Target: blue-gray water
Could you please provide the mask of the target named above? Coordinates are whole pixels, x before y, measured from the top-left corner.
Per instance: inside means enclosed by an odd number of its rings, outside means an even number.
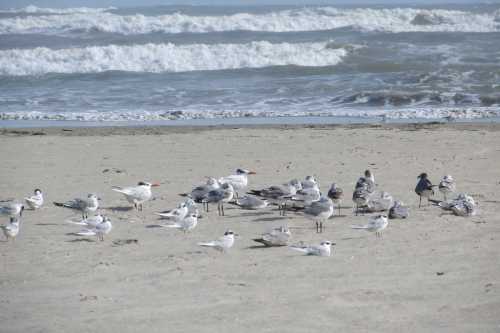
[[[36,120],[105,121],[159,121],[175,119],[233,118],[237,117],[256,118],[331,116],[397,120],[451,117],[463,119],[491,118],[500,117],[500,4],[432,7],[330,7],[326,6],[294,7],[273,6],[237,7],[168,6],[140,8],[66,9],[29,7],[0,12],[0,120],[27,120],[31,124]]]

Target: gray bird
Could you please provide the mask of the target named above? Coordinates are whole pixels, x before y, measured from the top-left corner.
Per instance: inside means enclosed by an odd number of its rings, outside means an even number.
[[[263,200],[257,197],[249,195],[244,196],[237,199],[236,200],[234,204],[238,206],[243,209],[250,210],[255,210],[262,209],[268,206],[268,202],[267,200]]]
[[[404,205],[403,202],[396,200],[393,205],[389,210],[389,215],[388,215],[390,219],[405,219],[410,216],[409,215],[409,208]]]
[[[15,202],[8,202],[1,206],[0,207],[0,215],[4,215],[12,217],[16,217],[17,216],[21,217],[23,212],[25,208],[23,204]]]
[[[360,177],[357,182],[355,186],[355,189],[362,188],[366,186],[365,190],[369,193],[371,193],[375,191],[375,187],[376,187],[375,181],[373,173],[369,170],[365,170],[364,175],[364,177]]]
[[[327,196],[332,200],[334,204],[338,204],[338,210],[339,216],[341,213],[341,204],[343,196],[343,190],[336,185],[336,183],[332,183],[330,190],[328,192]]]
[[[291,233],[289,229],[283,226],[275,229],[271,231],[264,234],[259,238],[253,239],[253,241],[263,244],[267,247],[271,247],[284,246],[288,245],[291,238]]]
[[[210,177],[207,180],[206,184],[201,185],[194,188],[190,193],[191,194],[184,194],[181,196],[187,196],[191,198],[193,200],[198,203],[200,203],[210,191],[220,188],[220,185],[216,178]]]
[[[284,216],[286,214],[286,210],[287,200],[294,196],[297,192],[303,188],[301,182],[296,179],[294,179],[289,182],[282,185],[273,186],[260,190],[252,190],[248,193],[258,196],[267,200],[271,203],[278,205],[279,213]]]
[[[219,189],[213,190],[207,193],[205,197],[202,201],[206,206],[206,210],[208,213],[208,207],[210,203],[216,203],[218,206],[218,214],[223,217],[224,211],[223,203],[226,202],[226,203],[232,200],[234,195],[234,190],[232,186],[228,183],[223,183]]]
[[[394,201],[392,196],[388,193],[384,191],[379,194],[378,196],[378,193],[372,193],[368,201],[366,209],[369,212],[383,212],[389,210],[392,206]]]
[[[326,197],[322,197],[317,201],[313,202],[308,206],[305,207],[304,212],[306,216],[315,221],[316,225],[316,229],[317,233],[323,232],[323,223],[333,215],[333,203],[331,199]]]
[[[54,202],[54,205],[71,209],[79,211],[82,213],[82,218],[87,218],[90,213],[96,212],[99,206],[99,198],[94,194],[88,194],[87,199],[82,199],[78,198],[67,201],[63,203],[59,202]]]
[[[353,193],[352,199],[356,206],[355,209],[355,215],[357,216],[359,212],[360,208],[365,208],[370,198],[370,192],[367,191],[368,185],[364,182],[360,187],[356,188]]]
[[[452,176],[450,175],[445,175],[441,181],[438,186],[439,191],[443,194],[444,200],[445,202],[447,199],[447,195],[448,195],[454,192],[456,187],[455,182]]]

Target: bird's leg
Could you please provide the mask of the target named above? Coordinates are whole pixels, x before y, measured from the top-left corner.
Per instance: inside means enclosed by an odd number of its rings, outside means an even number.
[[[225,214],[224,211],[223,202],[221,202],[221,206],[222,216],[226,215]]]
[[[318,221],[315,222],[316,226],[316,232],[319,233],[319,226]]]
[[[283,208],[283,216],[287,215],[286,214],[287,205],[287,201],[285,201],[282,210]]]
[[[421,208],[421,206],[422,196],[420,196],[419,204],[419,208]]]
[[[320,221],[320,233],[324,232],[323,231],[323,223],[324,222]]]

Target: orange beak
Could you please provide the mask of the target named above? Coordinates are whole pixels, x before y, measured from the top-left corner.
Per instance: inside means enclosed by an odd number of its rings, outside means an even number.
[[[154,183],[150,186],[155,187],[157,187],[161,185],[158,183]]]

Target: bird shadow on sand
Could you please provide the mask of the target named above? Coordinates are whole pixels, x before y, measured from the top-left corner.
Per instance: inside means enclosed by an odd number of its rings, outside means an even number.
[[[273,246],[257,245],[253,245],[251,246],[245,247],[244,249],[254,250],[265,249],[277,248],[282,247],[287,247],[285,246]]]
[[[269,222],[278,221],[288,219],[290,218],[287,216],[275,216],[273,217],[268,217],[258,218],[251,221],[252,222]]]
[[[78,239],[67,240],[67,242],[75,243],[84,242],[90,243],[94,243],[97,241],[86,238],[76,238]],[[67,235],[71,235],[70,234],[67,234]],[[71,234],[72,235],[73,235],[75,234]]]
[[[56,226],[60,224],[55,223],[37,223],[34,225],[41,226]]]
[[[159,224],[151,224],[144,226],[149,229],[160,228],[161,228],[163,227]]]
[[[138,244],[139,242],[139,240],[137,239],[117,239],[112,242],[113,244],[113,246],[120,246],[134,244]]]
[[[231,215],[226,217],[230,218],[249,217],[261,216],[268,215],[273,215],[273,213],[271,212],[264,212],[252,211],[248,211],[246,212],[242,212],[241,214],[237,215]]]
[[[106,210],[110,210],[114,212],[126,212],[130,211],[134,209],[134,207],[128,206],[113,206],[111,207],[102,207],[102,209]]]

